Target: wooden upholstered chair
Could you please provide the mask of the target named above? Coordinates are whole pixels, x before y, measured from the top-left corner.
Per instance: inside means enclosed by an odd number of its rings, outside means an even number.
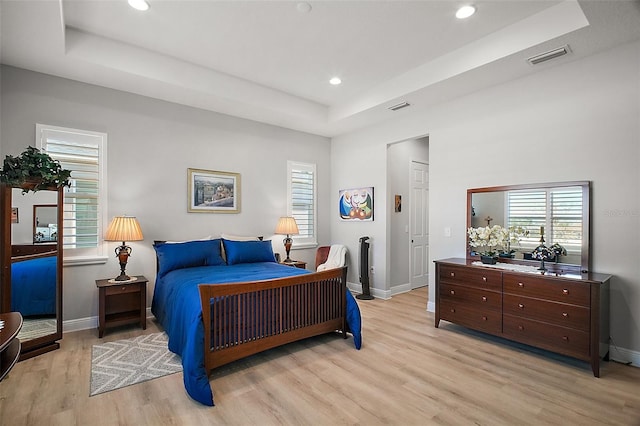
[[[329,256],[331,252],[331,246],[319,246],[316,252],[315,265],[315,270],[318,270],[319,266],[325,263],[329,260]],[[336,261],[336,255],[330,261],[334,263],[332,267],[338,267],[345,266],[346,262],[346,247],[342,245],[335,245],[335,247],[343,251],[339,257],[340,259],[339,265]]]

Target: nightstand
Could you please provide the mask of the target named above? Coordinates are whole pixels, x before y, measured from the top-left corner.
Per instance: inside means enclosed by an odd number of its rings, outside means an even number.
[[[292,260],[291,262],[283,262],[285,261],[280,262],[280,264],[288,266],[290,266],[302,269],[306,269],[306,262]]]
[[[143,276],[136,276],[136,281],[115,282],[111,279],[104,279],[96,280],[96,285],[99,290],[99,338],[103,337],[105,329],[122,325],[138,322],[144,331],[146,328],[146,288],[148,280]]]

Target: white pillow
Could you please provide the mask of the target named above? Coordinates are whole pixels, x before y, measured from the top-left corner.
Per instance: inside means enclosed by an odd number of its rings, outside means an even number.
[[[204,241],[213,239],[212,235],[203,238],[181,241],[166,241],[164,242],[170,244],[183,243],[193,241]]]
[[[221,234],[221,238],[224,239],[232,241],[260,241],[259,237],[251,236],[240,236],[228,234]]]

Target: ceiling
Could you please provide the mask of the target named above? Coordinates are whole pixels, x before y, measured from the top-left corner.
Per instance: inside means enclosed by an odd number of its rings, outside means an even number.
[[[617,0],[566,1],[526,0],[472,1],[478,12],[466,20],[455,19],[455,10],[466,1],[449,0],[401,1],[308,1],[311,11],[300,11],[306,5],[296,1],[222,1],[148,0],[151,7],[146,13],[132,9],[125,0],[0,0],[1,63],[182,104],[321,135],[334,136],[494,85],[640,38],[640,2]],[[532,67],[526,58],[569,43],[571,54]],[[406,101],[411,107],[392,112],[388,107]],[[338,75],[344,83],[333,87],[327,80]]]

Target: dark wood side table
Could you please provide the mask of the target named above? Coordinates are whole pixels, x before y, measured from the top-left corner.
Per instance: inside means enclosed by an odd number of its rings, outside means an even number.
[[[119,282],[112,282],[112,279],[104,279],[96,280],[96,285],[99,290],[99,338],[103,337],[105,329],[122,325],[138,322],[144,331],[146,328],[146,288],[148,280],[143,276],[136,276],[135,281]]]
[[[294,261],[288,262],[283,262],[285,261],[280,262],[280,264],[288,266],[290,266],[302,269],[306,269],[306,262],[293,260]]]
[[[2,381],[17,361],[20,355],[21,345],[17,336],[22,326],[23,322],[22,315],[18,312],[11,312],[0,314],[0,320],[5,322],[2,329],[0,329],[0,381]]]

